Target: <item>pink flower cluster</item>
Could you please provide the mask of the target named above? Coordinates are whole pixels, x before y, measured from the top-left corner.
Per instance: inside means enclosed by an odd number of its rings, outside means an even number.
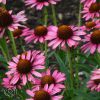
[[[41,10],[44,6],[49,6],[51,4],[55,4],[60,1],[62,0],[25,0],[25,2],[26,6],[30,6],[32,8],[36,7],[37,10]]]
[[[84,33],[81,29],[80,31],[79,28],[74,26],[63,25],[59,26],[52,26],[54,25],[46,27],[44,26],[38,26],[34,29],[31,30],[28,28],[25,29],[23,34],[21,36],[25,37],[25,39],[26,43],[30,43],[30,42],[34,41],[34,43],[38,42],[43,43],[48,40],[49,41],[48,46],[53,48],[54,49],[55,49],[59,46],[63,47],[64,46],[68,45],[70,47],[74,46],[81,41],[81,37],[79,36],[85,35],[85,31]]]
[[[0,3],[6,4],[6,0],[0,0]]]
[[[85,25],[84,25],[79,28],[87,33],[84,38],[83,41],[85,44],[83,44],[83,46],[81,48],[83,52],[84,50],[84,53],[90,52],[92,54],[97,51],[98,52],[100,53],[100,18],[99,20],[100,14],[100,3],[95,0],[83,0],[85,1],[81,0],[83,4],[83,8],[82,15],[83,13],[83,18],[85,18],[86,22],[85,21]]]
[[[12,14],[12,11],[7,11],[5,8],[1,7],[0,8],[0,38],[2,38],[7,28],[8,29],[11,31],[15,31],[14,30],[19,28],[17,27],[26,27],[20,23],[27,21],[25,20],[27,20],[27,19],[24,13],[26,13],[24,11],[20,11],[20,12],[16,14]]]
[[[30,82],[32,85],[32,90],[27,90],[27,92],[32,98],[26,100],[35,100],[33,99],[40,100],[49,100],[49,98],[52,98],[52,100],[56,100],[55,99],[59,100],[63,97],[61,95],[57,95],[57,93],[60,93],[65,87],[64,82],[66,79],[65,74],[60,72],[57,70],[56,69],[53,73],[50,69],[48,69],[44,72],[39,72],[39,70],[43,70],[45,67],[45,58],[44,53],[43,53],[39,51],[34,50],[32,51],[28,51],[16,56],[15,58],[14,56],[10,62],[8,62],[8,72],[6,72],[7,78],[3,78],[3,80],[2,85],[6,88],[10,90],[15,89],[20,89],[28,83]],[[40,97],[37,96],[40,95]],[[44,96],[47,95],[46,97]]]
[[[87,20],[95,18],[99,18],[100,16],[100,3],[98,2],[95,1],[97,0],[84,0],[84,2],[83,5],[84,3],[83,12],[82,10],[83,18],[85,18],[85,20]],[[80,0],[82,1],[83,1],[83,0]]]
[[[82,41],[82,45],[81,49],[84,53],[88,52],[92,54],[96,52],[100,53],[100,18],[99,20],[100,14],[100,3],[99,3],[95,0],[81,0],[82,5],[83,3],[83,8],[82,15],[86,22],[84,25],[79,27],[71,25],[63,25],[63,24],[58,26],[50,25],[49,26],[41,25],[37,26],[33,29],[27,28],[24,24],[27,20],[26,16],[24,11],[20,11],[20,12],[16,14],[12,14],[12,11],[8,11],[8,10],[2,7],[0,7],[0,40],[5,34],[6,30],[7,30],[11,31],[15,39],[20,38],[18,37],[23,37],[26,43],[44,43],[46,42],[48,46],[52,48],[52,49],[56,49],[59,47],[63,48],[64,47],[70,47],[68,48],[77,47]],[[60,94],[61,92],[65,87],[64,82],[66,79],[65,74],[57,70],[53,70],[53,71],[49,68],[44,71],[45,67],[45,59],[44,53],[38,50],[30,50],[23,53],[16,56],[17,57],[12,57],[12,60],[8,62],[8,70],[6,73],[7,78],[3,78],[3,80],[2,85],[9,90],[18,88],[19,89],[20,89],[28,83],[31,83],[32,87],[32,89],[30,90],[26,90],[27,94],[31,96],[31,98],[26,100],[60,100],[63,98]],[[94,71],[93,70],[90,80],[87,84],[87,86],[91,91],[95,90],[100,93],[100,69],[98,69]],[[30,6],[32,8],[36,7],[37,10],[41,10],[44,6],[48,6],[51,4],[55,4],[61,0],[25,0],[25,2],[26,6]],[[0,0],[0,3],[6,4],[6,0]],[[7,42],[9,42],[9,38],[7,37],[6,36]]]
[[[34,98],[26,99],[28,100],[35,100],[33,99],[40,100],[60,100],[64,97],[60,95],[56,95],[59,93],[65,88],[64,83],[64,82],[66,78],[65,79],[65,74],[60,72],[57,71],[59,70],[55,70],[53,73],[49,70],[51,69],[47,69],[47,71],[42,73],[42,77],[39,78],[41,79],[38,78],[34,81],[36,82],[32,84],[34,84],[32,90],[28,90],[26,91],[28,95],[29,95]],[[45,96],[40,95],[42,94]],[[41,96],[38,96],[39,95]]]
[[[98,92],[100,92],[100,68],[98,69],[97,69],[93,71],[89,81],[88,80],[87,87],[90,88],[91,91],[95,91],[94,90]]]

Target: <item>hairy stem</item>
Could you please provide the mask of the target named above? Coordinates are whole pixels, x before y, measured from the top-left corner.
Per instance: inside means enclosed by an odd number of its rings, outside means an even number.
[[[0,48],[6,60],[6,61],[10,60],[9,52],[8,47],[6,41],[7,40],[3,37],[4,38],[0,39]]]
[[[17,51],[15,41],[13,35],[11,31],[8,31],[8,34],[10,39],[13,52],[15,56],[17,55]]]
[[[71,56],[70,48],[67,48],[67,57],[68,63],[70,74],[70,85],[72,91],[73,89],[73,69],[72,65]]]
[[[53,5],[51,5],[52,11],[53,23],[55,25],[57,25],[57,21],[56,16],[55,6]]]

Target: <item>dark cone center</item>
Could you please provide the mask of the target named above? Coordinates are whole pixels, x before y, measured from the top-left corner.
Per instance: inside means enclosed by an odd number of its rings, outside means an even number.
[[[89,22],[85,22],[87,23],[85,24],[87,28],[91,29],[92,28],[97,25],[95,24],[97,23],[90,21]]]
[[[91,42],[95,44],[100,44],[100,30],[96,30],[92,33],[91,38]]]
[[[48,75],[44,76],[41,78],[41,86],[44,87],[44,85],[49,84],[47,85],[55,84],[55,80],[52,76]]]
[[[95,81],[94,79],[95,84],[98,84],[96,85],[100,84],[100,79],[96,79]]]
[[[13,19],[11,15],[10,15],[6,9],[0,7],[0,27],[7,27],[13,23]]]
[[[58,31],[57,33],[59,34],[57,34],[60,39],[66,40],[70,38],[70,36],[71,38],[73,34],[73,30],[69,27],[71,26],[64,25],[60,25],[62,26],[59,26]]]
[[[48,0],[38,0],[38,2],[48,2]]]
[[[89,9],[89,10],[91,13],[98,12],[100,11],[100,3],[92,3]]]
[[[36,91],[34,98],[34,100],[51,100],[51,97],[48,92],[47,92],[43,90],[38,90],[40,91]]]
[[[46,27],[44,26],[37,26],[34,31],[34,34],[37,36],[42,37],[40,36],[45,36],[46,35],[48,31]]]
[[[32,70],[32,66],[30,61],[22,59],[20,59],[17,65],[17,69],[19,73],[23,74],[27,74],[28,73]]]
[[[21,35],[22,34],[22,30],[20,29],[15,29],[13,32],[13,36],[16,37]]]

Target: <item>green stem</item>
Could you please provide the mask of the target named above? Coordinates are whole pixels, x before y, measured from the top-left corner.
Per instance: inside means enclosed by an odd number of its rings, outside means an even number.
[[[47,41],[45,41],[45,56],[47,56],[47,49],[48,51],[47,45]]]
[[[47,26],[48,22],[48,15],[47,8],[45,6],[44,12],[45,16],[44,17],[44,25]],[[47,56],[47,41],[45,41],[45,56]]]
[[[47,26],[48,18],[48,12],[46,6],[44,9],[44,25]]]
[[[56,17],[55,6],[53,5],[51,5],[53,17],[53,21],[54,25],[57,25],[57,21]]]
[[[45,6],[44,12],[45,16],[44,17],[44,25],[47,26],[48,22],[48,12],[46,7]],[[45,55],[47,58],[47,53],[48,49],[47,45],[47,41],[45,41],[45,48],[44,46],[45,50]],[[46,65],[47,67],[47,62]]]
[[[19,38],[20,44],[23,51],[24,53],[25,49],[23,45],[23,42],[21,38]]]
[[[79,70],[79,66],[76,66],[76,77],[77,89],[79,86],[79,82],[80,84],[79,79],[79,74],[78,76]],[[78,57],[77,58],[78,60]]]
[[[79,6],[79,10],[78,21],[78,26],[81,26],[81,10],[82,6],[80,1]]]
[[[3,48],[0,44],[0,48],[2,52],[2,53],[4,56],[6,60],[7,61],[8,61],[6,53],[5,53]]]
[[[74,80],[73,73],[73,69],[71,59],[71,55],[70,48],[67,48],[67,57],[69,66],[70,76],[70,86],[72,91],[73,89],[73,78]]]
[[[8,33],[11,43],[13,52],[15,56],[17,55],[17,51],[15,41],[13,35],[11,31],[8,31]]]
[[[81,12],[80,14],[81,10],[81,1],[79,4],[79,9],[78,22],[78,26],[80,27],[82,22],[81,21]],[[77,65],[76,68],[76,77],[77,89],[79,86],[79,74],[78,76],[79,70],[79,66]],[[77,56],[77,63],[79,62],[79,56]],[[79,52],[78,48],[77,50],[77,54]]]
[[[0,39],[0,47],[3,54],[7,62],[10,58],[8,48],[6,41],[7,40],[3,37],[4,38]]]
[[[98,53],[96,53],[96,57],[95,57],[100,67],[100,54]]]

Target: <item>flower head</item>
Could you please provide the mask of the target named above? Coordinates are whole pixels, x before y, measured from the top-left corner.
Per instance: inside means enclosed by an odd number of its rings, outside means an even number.
[[[87,53],[89,50],[92,55],[96,50],[100,53],[100,30],[98,29],[97,29],[92,32],[91,33],[91,34],[86,35],[84,41],[85,42],[87,43],[85,44],[81,47],[82,51],[84,51],[84,53]]]
[[[56,69],[53,73],[50,69],[47,69],[47,71],[42,73],[42,77],[40,79],[36,79],[35,84],[36,85],[42,88],[47,84],[50,86],[51,84],[55,84],[53,85],[58,89],[64,89],[65,88],[64,83],[64,82],[66,79],[65,74],[60,72],[57,70]]]
[[[25,100],[61,100],[62,98],[62,96],[61,95],[57,95],[58,92],[59,94],[59,91],[55,91],[55,86],[53,84],[49,86],[47,85],[49,84],[46,84],[43,89],[39,88],[40,87],[36,88],[31,89],[33,90],[28,90],[26,91],[28,95],[29,95],[33,98],[27,99]]]
[[[6,0],[0,0],[0,3],[6,4]]]
[[[25,37],[25,41],[28,43],[32,42],[32,40],[35,44],[37,42],[44,43],[46,39],[46,37],[49,31],[47,27],[40,25],[42,26],[38,26],[34,28],[36,29],[30,30],[27,28],[25,30],[23,34],[21,35]],[[26,31],[26,32],[25,33],[25,31]]]
[[[90,31],[97,28],[100,28],[100,20],[95,20],[91,21],[87,21],[84,26],[81,26],[81,29],[85,31]]]
[[[95,0],[81,0],[81,3],[83,3],[85,7],[86,6],[89,5],[87,6],[92,5],[90,4],[96,2],[96,0]]]
[[[21,22],[25,22],[27,20],[24,14],[24,11],[22,11],[16,14],[17,15],[12,15],[12,11],[8,11],[5,9],[1,7],[0,8],[0,39],[2,37],[4,33],[6,28],[10,30],[10,31],[14,31],[14,30],[19,28],[17,27],[22,27],[24,26],[19,23]]]
[[[94,2],[96,3],[91,3],[90,5],[86,6],[84,6],[82,13],[83,14],[83,18],[85,18],[85,20],[88,20],[92,18],[93,20],[93,18],[97,18],[100,17],[100,3]]]
[[[98,92],[100,92],[100,69],[97,69],[93,71],[89,81],[87,82],[87,86],[91,91],[95,91],[94,90]]]
[[[53,49],[57,48],[60,44],[61,47],[63,47],[63,46],[68,44],[69,47],[75,46],[77,43],[78,42],[82,39],[78,36],[86,34],[82,31],[80,31],[79,32],[78,27],[63,25],[62,25],[58,27],[56,26],[49,26],[49,28],[47,28],[51,31],[49,31],[47,36],[46,39],[47,40],[51,41],[50,42],[48,45],[48,46],[52,46]]]
[[[41,10],[44,6],[48,6],[50,4],[55,4],[59,1],[61,0],[26,0],[25,3],[26,5],[32,7],[30,8],[34,8],[35,7],[35,5],[37,10]]]
[[[9,71],[5,74],[10,75],[14,76],[13,77],[11,81],[11,83],[15,84],[17,83],[19,79],[21,79],[23,84],[25,85],[27,82],[28,81],[32,81],[34,80],[34,76],[32,75],[38,76],[36,77],[41,77],[41,75],[37,70],[46,68],[44,67],[45,59],[44,54],[39,51],[35,51],[35,50],[33,51],[28,51],[20,55],[16,55],[18,56],[12,58],[12,61],[7,64],[9,64],[8,69],[9,67]]]
[[[20,79],[19,80],[16,84],[11,84],[11,79],[14,78],[10,75],[11,76],[7,76],[7,78],[3,78],[3,80],[2,85],[6,88],[10,90],[12,90],[17,89],[15,88],[21,89],[21,88],[23,85]]]
[[[16,29],[13,31],[12,32],[14,39],[17,39],[22,37],[22,33],[23,35],[25,31],[26,33],[26,30],[19,28],[17,29]],[[7,35],[6,40],[8,44],[10,41],[9,37]]]

